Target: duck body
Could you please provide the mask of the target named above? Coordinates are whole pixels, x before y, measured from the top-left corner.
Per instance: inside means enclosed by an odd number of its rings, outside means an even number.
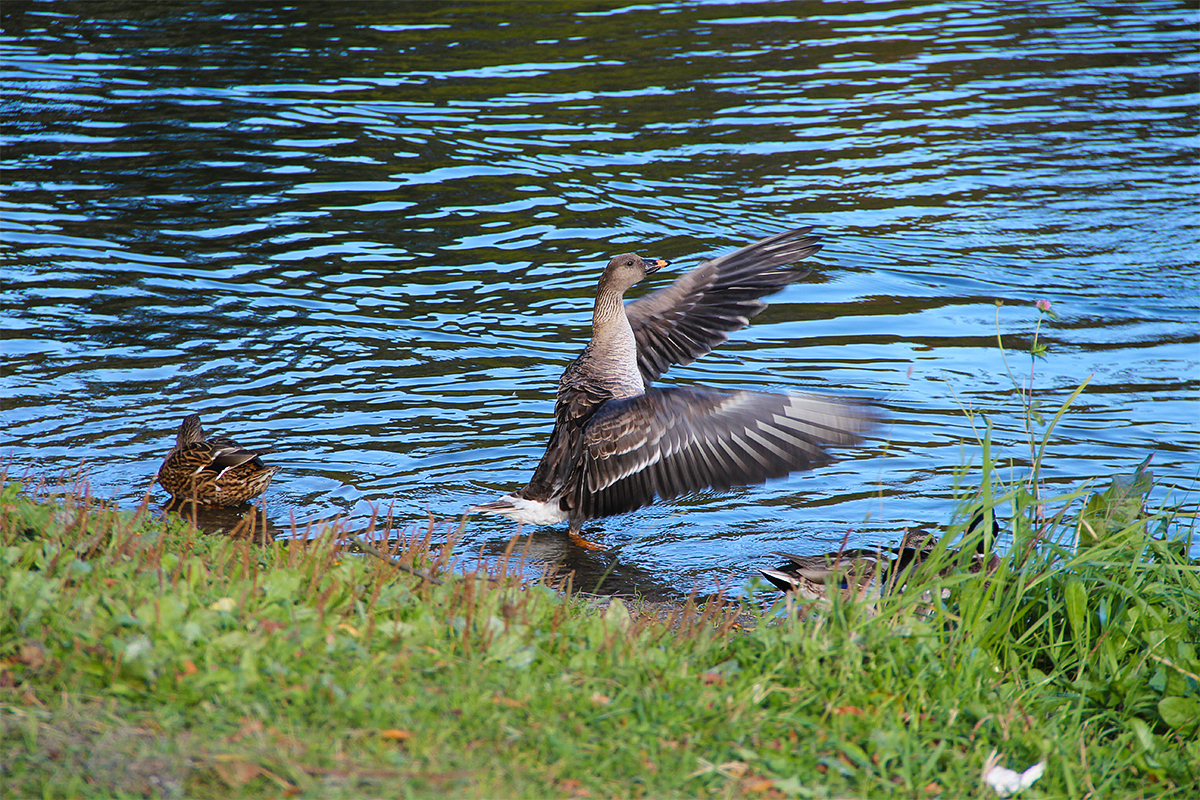
[[[938,543],[937,537],[925,531],[907,531],[899,546],[870,549],[851,549],[819,555],[804,555],[782,552],[773,553],[787,561],[774,568],[763,568],[758,572],[778,589],[812,601],[826,600],[832,592],[840,592],[844,598],[867,599],[877,598],[885,587],[907,582],[900,577],[920,568],[933,552]],[[991,551],[985,539],[981,539],[967,567],[967,573],[993,573],[999,566],[999,557]],[[939,577],[945,577],[955,568],[951,565],[938,570]],[[982,513],[972,520],[968,531],[972,531],[982,519]],[[948,554],[957,558],[958,551],[949,550]]]
[[[260,457],[275,451],[252,451],[244,448],[228,437],[219,436],[205,438],[199,415],[191,414],[181,423],[174,446],[162,463],[156,477],[157,482],[177,501],[193,501],[210,506],[237,506],[263,494],[279,467],[266,465]]]
[[[598,283],[590,343],[560,378],[555,407],[555,423],[548,446],[529,483],[518,491],[472,509],[503,515],[525,524],[547,525],[568,522],[572,540],[595,548],[580,535],[583,521],[634,510],[655,501],[703,489],[752,485],[830,460],[822,446],[854,444],[873,422],[861,406],[816,396],[688,387],[661,388],[651,385],[671,364],[686,364],[705,354],[767,306],[760,299],[808,273],[780,267],[813,254],[820,246],[806,227],[774,236],[703,264],[659,291],[624,304],[623,292],[667,263],[623,253],[610,261]]]
[[[763,568],[758,571],[778,589],[812,601],[827,599],[831,592],[840,592],[844,598],[866,599],[877,598],[892,577],[911,567],[924,561],[932,551],[932,544],[926,547],[926,542],[915,543],[907,538],[899,547],[882,547],[874,550],[864,549],[851,549],[819,555],[801,555],[783,552],[773,554],[787,560],[776,568]]]

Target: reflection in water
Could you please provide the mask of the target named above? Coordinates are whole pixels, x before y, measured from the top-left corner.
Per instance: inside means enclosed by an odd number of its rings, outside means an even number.
[[[173,500],[162,507],[162,512],[176,514],[200,530],[211,535],[218,535],[248,541],[255,544],[264,545],[290,534],[290,529],[281,529],[274,524],[261,509],[248,505],[236,507],[212,507],[186,500]]]
[[[604,551],[598,551],[578,546],[565,536],[517,535],[507,543],[494,541],[485,544],[480,554],[483,559],[496,560],[510,551],[517,557],[513,562],[526,576],[542,578],[550,584],[575,592],[633,598],[655,602],[681,603],[693,594],[695,587],[674,583],[669,569],[656,570],[649,566],[623,559],[620,548]],[[728,589],[731,581],[720,581]]]
[[[5,7],[2,235],[0,447],[12,473],[68,478],[82,465],[98,495],[139,504],[185,413],[201,413],[221,430],[254,432],[280,448],[264,518],[281,530],[342,514],[359,529],[376,513],[456,520],[467,506],[519,486],[541,454],[558,374],[588,338],[591,291],[607,257],[627,249],[672,260],[680,270],[751,239],[810,223],[826,240],[812,278],[787,290],[719,352],[671,375],[673,384],[886,397],[892,427],[821,471],[730,494],[701,494],[600,524],[588,535],[619,545],[621,566],[685,589],[749,577],[770,551],[876,545],[909,524],[942,525],[979,476],[978,432],[990,423],[1002,479],[1023,479],[1032,460],[1021,387],[1047,419],[1085,378],[1089,385],[1052,433],[1042,476],[1050,495],[1132,468],[1153,451],[1159,499],[1195,507],[1197,346],[1193,22],[1178,3],[1152,2],[1104,14],[1055,2],[915,6],[881,3],[573,7],[494,3],[482,10],[345,1],[314,19],[305,7],[11,4]],[[461,546],[493,552],[516,532],[505,520],[470,519]],[[1063,321],[1040,327],[1046,359],[1029,358],[1039,299],[1051,300]],[[564,534],[550,529],[533,537],[553,549]]]

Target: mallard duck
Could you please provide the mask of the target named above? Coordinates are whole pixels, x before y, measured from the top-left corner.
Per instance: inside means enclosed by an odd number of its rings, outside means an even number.
[[[773,553],[788,560],[778,567],[758,570],[768,581],[784,592],[793,592],[807,600],[825,600],[831,590],[840,590],[845,598],[863,599],[878,596],[883,589],[911,567],[917,567],[929,557],[938,543],[937,538],[926,530],[907,530],[899,546],[837,551],[821,555],[800,555],[782,552]],[[990,550],[989,543],[982,538],[967,568],[969,573],[992,572],[999,566],[999,558]],[[981,512],[973,516],[967,532],[974,530],[983,519]],[[939,569],[939,576],[948,575],[954,566]]]
[[[610,259],[597,285],[590,342],[559,379],[554,425],[545,453],[525,488],[471,509],[499,514],[524,524],[547,525],[569,522],[569,538],[582,546],[601,550],[581,536],[584,521],[634,510],[655,501],[711,487],[720,490],[759,483],[830,461],[823,447],[855,444],[872,425],[875,416],[860,404],[808,395],[716,390],[700,387],[652,388],[650,384],[673,364],[687,364],[707,353],[766,307],[762,298],[807,275],[807,271],[782,268],[814,254],[821,246],[807,227],[772,236],[701,265],[661,290],[624,304],[625,291],[668,263],[628,253]]]
[[[182,421],[175,444],[163,462],[157,474],[157,482],[178,501],[194,500],[203,504],[215,506],[232,506],[242,504],[263,493],[279,467],[266,465],[259,457],[276,451],[268,450],[255,452],[245,449],[229,438],[221,436],[205,438],[199,414],[191,414]]]
[[[775,568],[765,568],[758,570],[766,579],[782,591],[793,592],[808,600],[824,600],[831,590],[841,590],[844,597],[866,598],[878,595],[882,585],[887,582],[889,576],[925,559],[937,541],[924,531],[906,532],[903,542],[898,547],[881,547],[877,549],[850,549],[818,555],[801,555],[783,552],[772,553],[788,561]]]

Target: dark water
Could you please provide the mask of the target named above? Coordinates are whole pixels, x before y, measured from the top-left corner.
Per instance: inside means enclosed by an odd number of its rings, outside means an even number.
[[[1198,470],[1197,17],[1192,3],[661,3],[308,3],[257,10],[247,3],[3,3],[2,453],[11,474],[69,480],[82,467],[95,493],[137,504],[187,411],[248,444],[274,444],[282,469],[265,497],[267,521],[280,529],[342,514],[354,528],[382,509],[403,525],[456,514],[525,482],[549,432],[555,380],[587,338],[593,284],[610,254],[631,249],[672,260],[675,270],[797,224],[812,224],[828,240],[811,279],[776,296],[769,310],[710,358],[666,376],[672,382],[881,397],[890,421],[880,437],[823,469],[750,490],[695,497],[592,524],[589,536],[622,548],[615,579],[647,588],[738,585],[776,549],[823,551],[839,544],[890,541],[904,524],[944,524],[979,474],[978,432],[990,421],[1004,480],[1021,480],[1031,462],[1019,387],[1031,386],[1047,418],[1083,380],[1091,382],[1051,436],[1043,475],[1050,495],[1076,489],[1153,457],[1157,499],[1195,508]],[[589,569],[609,561],[568,547],[560,530],[535,535],[535,554]],[[462,547],[501,549],[516,528],[501,518],[471,518]],[[1063,319],[1038,328],[1037,299],[1048,299]],[[1049,355],[1035,364],[1028,353],[1036,330]]]

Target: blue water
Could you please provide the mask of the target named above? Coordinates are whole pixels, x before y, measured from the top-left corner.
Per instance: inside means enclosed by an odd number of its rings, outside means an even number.
[[[243,3],[5,2],[3,12],[2,349],[0,452],[12,477],[61,485],[84,475],[94,493],[135,507],[149,490],[156,510],[166,498],[150,482],[186,412],[250,445],[275,446],[281,470],[265,497],[265,520],[278,532],[339,516],[356,530],[378,510],[402,527],[458,518],[466,507],[524,484],[549,433],[556,379],[587,340],[594,283],[609,255],[628,250],[670,259],[674,271],[789,227],[812,224],[826,240],[811,278],[780,293],[753,325],[699,363],[667,373],[666,382],[832,393],[879,399],[889,419],[878,437],[820,470],[744,491],[704,494],[589,525],[589,537],[622,549],[607,585],[613,590],[738,586],[779,549],[812,552],[895,540],[906,525],[944,526],[979,478],[979,434],[989,422],[1004,481],[1023,480],[1030,466],[1024,390],[1048,420],[1081,382],[1088,385],[1049,437],[1043,475],[1047,497],[1094,486],[1154,455],[1155,502],[1197,507],[1200,348],[1195,10],[1183,2],[1088,8],[1062,3],[918,5],[900,3],[400,4],[361,2],[256,9]],[[612,567],[612,557],[578,552],[554,529],[534,533],[532,554],[587,572]],[[503,549],[516,527],[501,518],[470,518],[458,546],[463,553]],[[1048,300],[1061,319],[1039,321],[1038,299]],[[1035,333],[1047,357],[1029,357]]]

